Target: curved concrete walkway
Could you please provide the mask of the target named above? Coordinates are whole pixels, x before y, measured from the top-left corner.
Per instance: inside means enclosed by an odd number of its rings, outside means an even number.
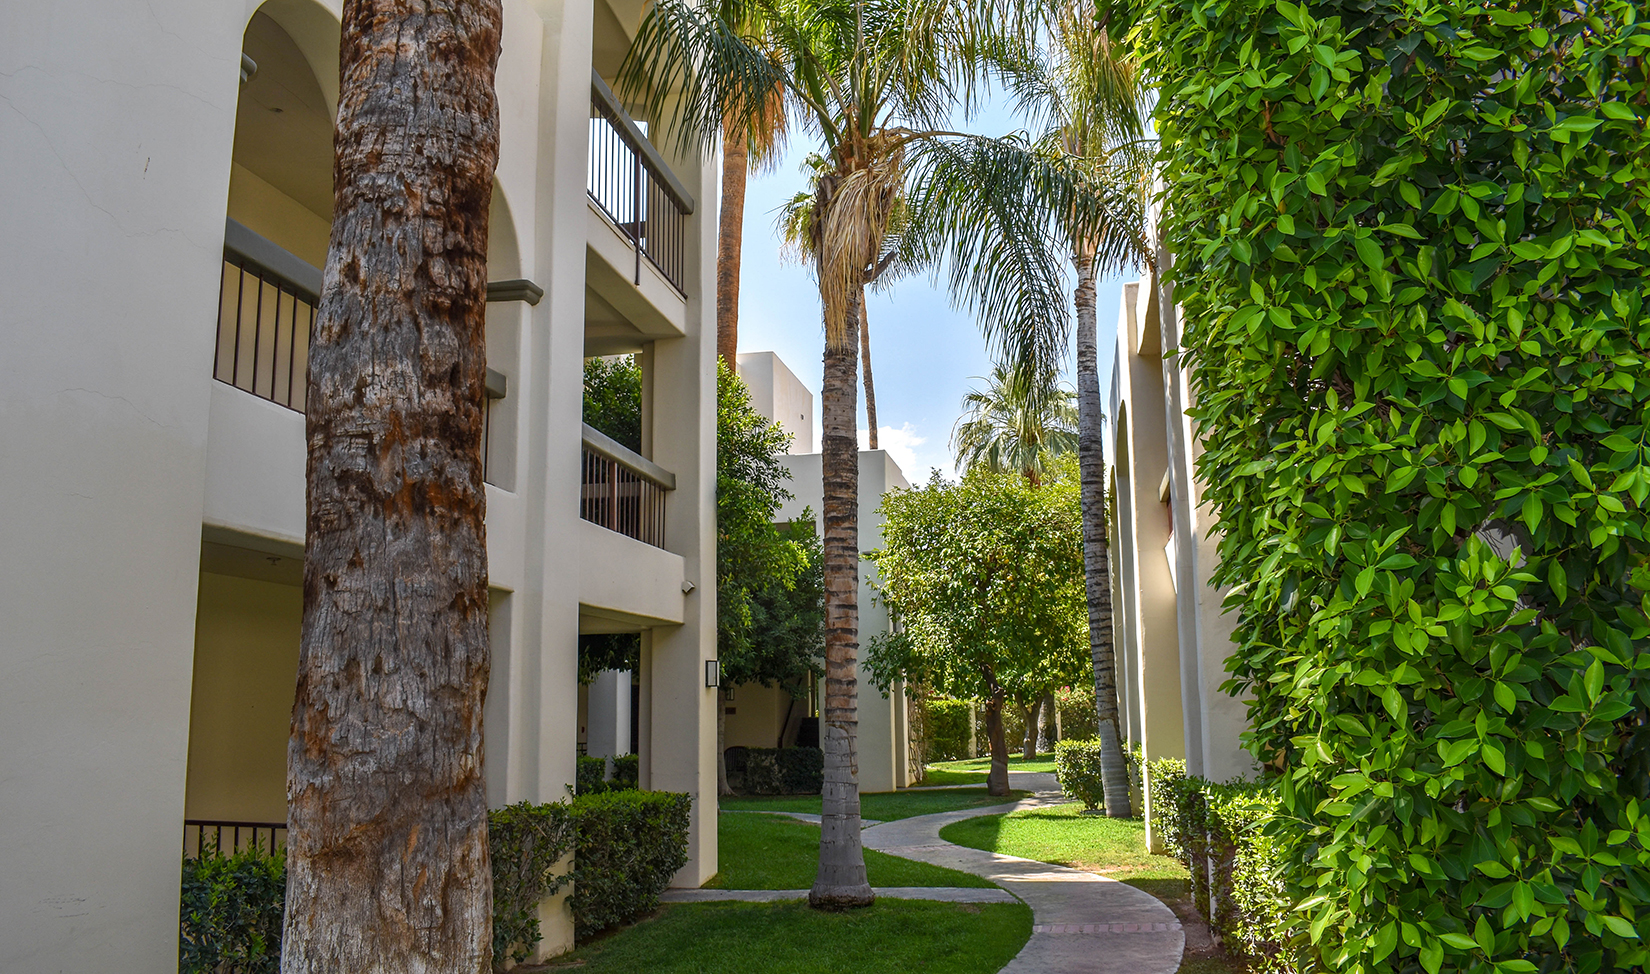
[[[1173,974],[1179,967],[1185,944],[1184,932],[1171,910],[1155,897],[1115,880],[1079,870],[957,846],[938,838],[941,827],[966,819],[1055,803],[1061,798],[1057,786],[1047,788],[1054,776],[1037,773],[1011,773],[1011,787],[1038,790],[1037,796],[1011,804],[927,815],[883,823],[863,831],[864,847],[981,876],[1009,891],[1032,907],[1034,924],[1031,940],[999,974]]]

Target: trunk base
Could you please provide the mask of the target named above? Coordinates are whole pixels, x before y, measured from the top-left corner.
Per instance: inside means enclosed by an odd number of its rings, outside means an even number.
[[[863,885],[844,887],[815,885],[810,891],[808,900],[810,908],[836,911],[869,907],[875,902],[875,893],[868,883]]]

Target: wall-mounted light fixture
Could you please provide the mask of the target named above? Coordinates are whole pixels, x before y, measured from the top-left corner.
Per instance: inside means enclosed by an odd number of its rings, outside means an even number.
[[[706,688],[715,688],[720,685],[721,669],[719,660],[714,659],[705,661],[705,684]]]

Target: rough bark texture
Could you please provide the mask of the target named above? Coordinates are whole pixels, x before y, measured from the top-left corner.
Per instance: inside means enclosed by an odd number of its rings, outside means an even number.
[[[1042,697],[1037,697],[1023,708],[1025,713],[1024,730],[1022,737],[1022,759],[1028,761],[1034,760],[1037,754],[1038,732],[1040,721],[1042,702]]]
[[[717,326],[717,353],[731,369],[737,370],[738,306],[742,252],[742,228],[749,160],[746,138],[724,126],[722,165],[722,198],[719,216],[718,249],[716,270]]]
[[[1109,817],[1131,818],[1128,771],[1122,750],[1113,645],[1113,629],[1106,528],[1102,418],[1100,402],[1096,326],[1096,294],[1092,256],[1079,254],[1075,259],[1078,282],[1074,296],[1077,324],[1077,375],[1079,418],[1078,451],[1080,472],[1086,590],[1099,731],[1105,811]]]
[[[1041,753],[1052,753],[1055,743],[1059,740],[1057,708],[1054,695],[1050,693],[1043,698],[1039,734],[1037,748]]]
[[[863,367],[863,381],[865,393],[868,424],[868,449],[874,450],[878,449],[878,425],[872,371],[868,325],[868,311],[863,289],[860,296],[860,333],[861,355]]]
[[[991,758],[987,781],[988,795],[1003,796],[1009,794],[1008,767],[1008,748],[1005,725],[1002,715],[1002,710],[1006,703],[1006,696],[999,688],[987,701],[986,726]]]
[[[857,300],[850,298],[843,342],[826,341],[822,390],[822,463],[824,531],[825,697],[820,733],[824,764],[821,843],[818,874],[808,900],[816,908],[845,908],[869,905],[875,900],[864,867],[857,774],[857,708],[858,462],[856,411],[856,355],[860,312]]]
[[[502,17],[497,0],[475,0],[434,8],[407,0],[350,0],[344,5],[335,170],[335,214],[316,331],[310,348],[307,420],[307,532],[301,648],[289,751],[287,883],[282,969],[286,974],[487,972],[491,962],[491,893],[482,756],[483,704],[488,677],[487,582],[481,454],[487,222],[499,135],[493,81]]]

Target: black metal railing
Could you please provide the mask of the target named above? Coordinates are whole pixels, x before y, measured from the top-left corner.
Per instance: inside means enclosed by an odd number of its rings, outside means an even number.
[[[256,822],[221,820],[184,820],[184,849],[186,854],[193,846],[196,858],[219,852],[230,854],[256,848],[265,850],[272,855],[286,845],[287,823]]]
[[[279,248],[234,221],[229,221],[225,239],[214,368],[214,378],[292,410],[304,412],[307,387],[307,357],[320,286],[320,271]]]
[[[675,489],[675,476],[586,425],[583,430],[580,508],[581,518],[655,547],[665,547],[665,493]]]
[[[643,256],[685,297],[685,249],[688,218],[694,211],[693,199],[597,73],[592,71],[592,106],[587,193],[622,233],[631,240],[635,253],[635,283],[639,284]]]
[[[226,230],[213,378],[302,414],[306,405],[308,352],[321,286],[321,271],[234,220],[228,220]],[[488,369],[483,427],[483,477],[487,480],[493,454],[492,427],[494,404],[507,395],[504,375]],[[489,300],[524,300],[534,305],[543,292],[527,280],[501,282],[496,298],[489,284]]]

